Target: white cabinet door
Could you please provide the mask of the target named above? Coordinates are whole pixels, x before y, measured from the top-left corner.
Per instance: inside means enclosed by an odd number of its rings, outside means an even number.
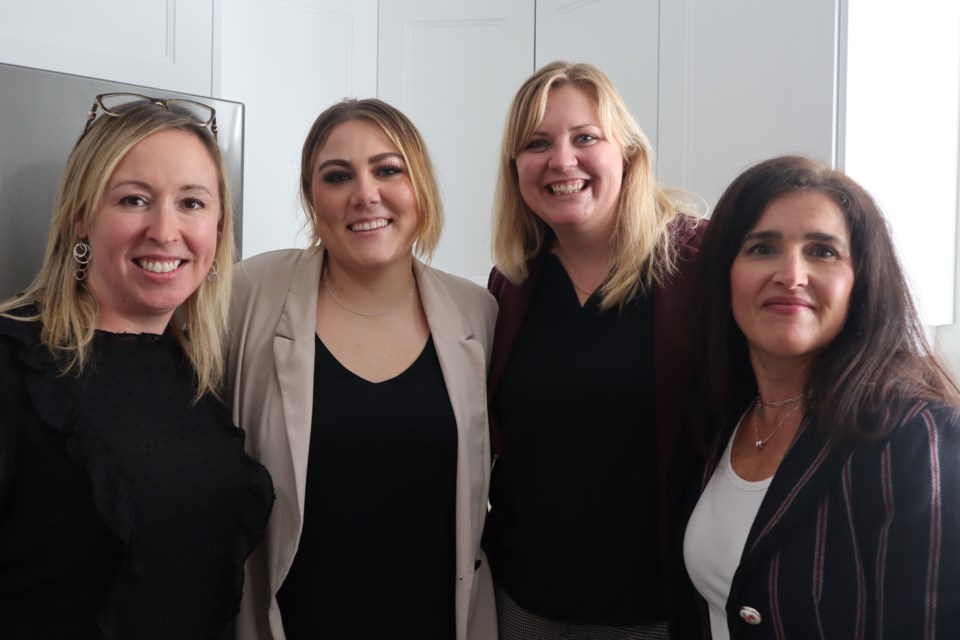
[[[536,68],[555,60],[593,63],[610,77],[647,136],[654,150],[657,150],[659,54],[660,39],[659,0],[537,0],[536,25]]]
[[[243,258],[274,249],[307,245],[307,238],[299,233],[305,219],[298,197],[301,148],[310,126],[321,111],[344,97],[371,97],[376,96],[377,0],[353,0],[348,3],[332,0],[232,0],[221,3],[219,19],[219,41],[217,97],[245,102],[244,201]]]
[[[659,152],[661,179],[669,185],[689,189],[706,199],[710,211],[727,184],[749,164],[779,153],[800,152],[835,162],[838,83],[837,0],[734,0],[723,2],[709,0],[661,3],[661,29],[665,36],[661,39]]]
[[[492,261],[490,254],[490,217],[501,135],[507,106],[519,86],[534,69],[534,0],[493,0],[486,2],[450,2],[446,0],[392,0],[380,2],[380,15],[378,96],[405,112],[423,134],[438,172],[445,205],[446,219],[442,241],[433,262],[434,266],[485,284]]]
[[[58,0],[6,0],[0,3],[0,62],[201,95],[211,95],[213,0],[101,0],[82,2]]]

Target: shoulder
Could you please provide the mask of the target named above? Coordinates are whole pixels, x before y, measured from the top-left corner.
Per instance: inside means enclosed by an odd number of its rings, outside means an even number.
[[[263,253],[244,259],[236,264],[235,278],[243,283],[260,282],[264,280],[276,280],[290,277],[304,257],[312,253],[314,249],[282,249]]]
[[[699,248],[709,223],[708,218],[679,213],[670,224],[669,230],[680,259],[689,260],[695,255]]]
[[[303,263],[316,261],[318,274],[322,253],[316,249],[286,249],[262,253],[243,260],[236,264],[233,281],[233,294],[235,303],[255,296],[260,304],[265,300],[275,300],[282,299],[290,288]]]
[[[934,448],[939,449],[947,448],[960,456],[960,409],[944,404],[921,400],[914,403],[895,430],[890,434],[889,441],[892,446],[903,447],[909,445],[926,449]]]
[[[498,307],[495,299],[487,289],[475,282],[422,264],[421,278],[422,296],[431,299],[430,304],[425,300],[426,307],[438,310],[445,315],[462,316],[463,320],[473,331],[485,335],[491,333],[496,319]],[[444,306],[434,306],[435,301]],[[446,298],[446,302],[439,302]]]
[[[448,273],[432,267],[424,265],[423,270],[423,277],[436,282],[456,300],[461,302],[465,302],[479,306],[496,308],[496,302],[488,290],[479,284],[466,278]]]
[[[940,473],[948,470],[947,464],[960,489],[960,467],[957,472],[951,470],[956,466],[953,461],[960,458],[960,412],[957,408],[924,400],[916,400],[897,422],[897,426],[881,439],[856,444],[851,460],[854,470],[861,468],[872,474],[877,464],[893,469],[894,475],[900,478],[900,482],[908,485],[914,482],[940,481]]]
[[[34,309],[18,309],[9,315],[0,315],[0,351],[6,360],[10,354],[31,350],[46,355],[48,351],[42,346],[41,335],[42,326],[39,320],[29,319],[34,313]]]

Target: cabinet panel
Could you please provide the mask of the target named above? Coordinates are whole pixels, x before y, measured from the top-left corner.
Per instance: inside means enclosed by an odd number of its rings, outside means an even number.
[[[536,0],[536,68],[555,60],[592,63],[605,72],[616,86],[647,136],[654,150],[657,150],[658,108],[659,49],[660,43],[659,0]]]
[[[96,2],[64,2],[56,0],[7,0],[0,4],[0,62],[202,95],[211,95],[213,0],[100,0]]]
[[[507,105],[522,81],[533,71],[534,5],[532,1],[501,0],[482,3],[448,2],[441,0],[399,0],[380,3],[380,16],[378,96],[406,113],[423,134],[437,169],[445,205],[446,218],[443,237],[433,262],[435,266],[485,284],[492,261],[490,255],[490,216],[502,129]]]
[[[805,153],[835,162],[838,51],[837,36],[837,0],[742,0],[720,3],[709,0],[684,0],[661,3],[661,32],[671,34],[661,40],[659,149],[661,177],[667,184],[692,190],[707,200],[710,211],[727,184],[749,164],[773,155],[791,152]]]
[[[218,96],[246,103],[243,257],[274,249],[307,245],[307,238],[299,233],[305,219],[299,200],[300,155],[304,139],[317,114],[344,97],[373,97],[376,93],[377,0],[355,0],[349,4],[331,0],[235,0],[223,3],[219,19],[220,37]]]

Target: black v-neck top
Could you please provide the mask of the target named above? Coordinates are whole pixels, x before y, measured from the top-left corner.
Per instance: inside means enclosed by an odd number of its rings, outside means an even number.
[[[322,637],[342,639],[401,638],[448,640],[455,636],[455,501],[457,458],[457,428],[432,336],[419,357],[407,370],[392,379],[374,384],[345,369],[317,337],[313,413],[306,484],[304,525],[293,565],[277,596],[286,636],[291,640]]]
[[[652,300],[642,295],[623,308],[601,311],[595,294],[581,307],[572,283],[557,258],[549,255],[493,403],[508,453],[496,472],[509,474],[510,500],[496,507],[505,510],[504,525],[485,541],[495,580],[524,608],[555,621],[612,625],[635,624],[664,619],[659,583],[657,457]]]

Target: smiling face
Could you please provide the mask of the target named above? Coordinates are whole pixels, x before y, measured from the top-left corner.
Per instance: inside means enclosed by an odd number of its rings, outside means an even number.
[[[731,269],[730,278],[733,316],[746,338],[754,366],[789,359],[805,362],[818,353],[840,333],[846,321],[854,279],[854,267],[851,254],[849,229],[842,211],[834,200],[820,193],[811,191],[794,191],[779,196],[770,202],[751,231],[746,236]]]
[[[92,257],[86,278],[86,286],[98,302],[101,311],[96,328],[115,332],[162,333],[174,312],[202,283],[209,271],[217,248],[221,202],[216,165],[200,141],[188,132],[172,129],[152,134],[137,143],[118,164],[108,182],[94,214],[88,221],[76,223],[76,233],[89,243]]]
[[[516,164],[521,195],[528,207],[557,233],[574,228],[587,232],[612,233],[624,172],[623,150],[619,143],[606,137],[601,127],[597,101],[591,94],[571,83],[552,90],[549,95],[543,120],[516,158]]]
[[[378,125],[365,120],[349,120],[334,127],[313,161],[311,197],[318,234],[328,253],[328,259],[348,269],[379,270],[397,265],[409,268],[412,247],[419,230],[419,219],[414,191],[402,155]]]

